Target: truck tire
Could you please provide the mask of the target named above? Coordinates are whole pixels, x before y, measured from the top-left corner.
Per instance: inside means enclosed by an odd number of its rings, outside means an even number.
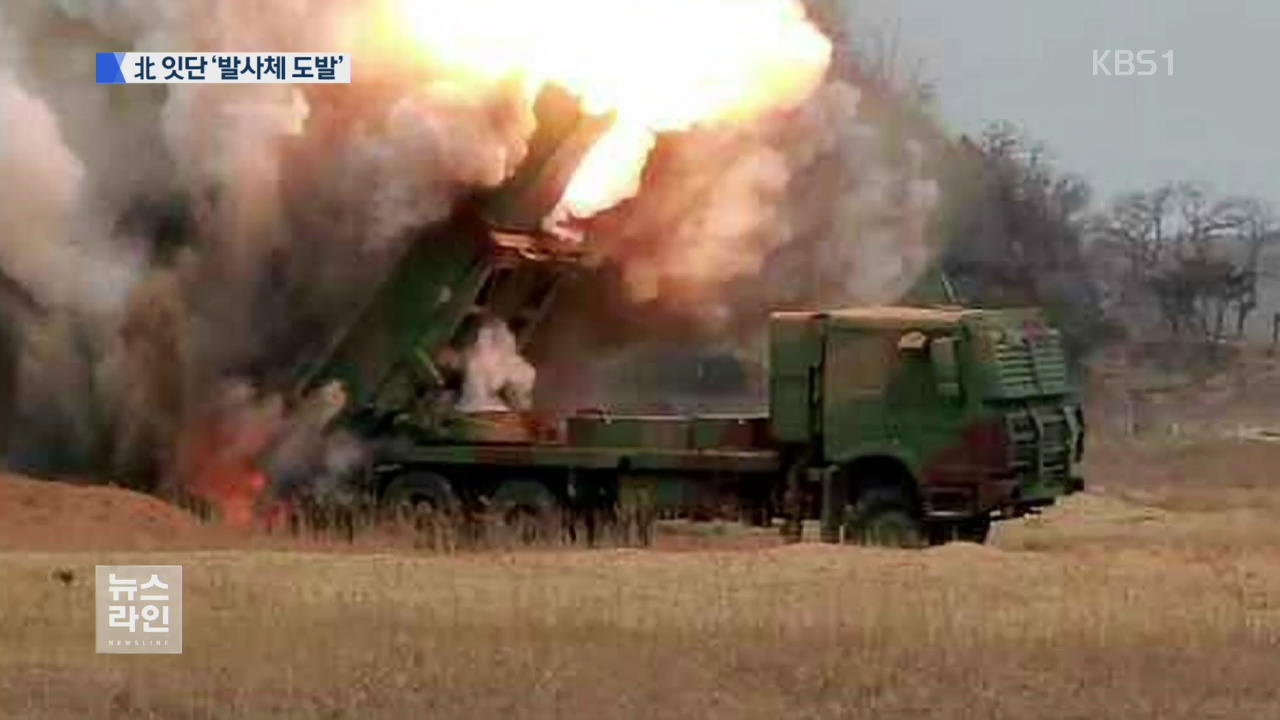
[[[455,516],[460,508],[460,503],[449,481],[441,475],[427,471],[414,471],[394,478],[387,486],[383,494],[383,505],[402,519],[410,520],[417,530],[422,530],[433,522]]]
[[[774,514],[770,505],[766,502],[762,501],[748,503],[743,509],[741,522],[748,527],[763,528],[771,527]]]
[[[854,504],[846,513],[844,528],[844,539],[846,543],[874,546],[909,548],[920,548],[926,545],[923,527],[906,494],[896,487],[878,487],[874,486],[862,492]]]
[[[503,526],[514,533],[522,544],[535,544],[551,542],[560,539],[562,520],[560,504],[554,494],[541,482],[530,480],[511,480],[501,483],[490,498],[489,506]]]
[[[630,475],[619,477],[617,509],[616,507],[617,539],[623,546],[640,547],[648,547],[653,543],[657,518],[656,485],[654,479]]]
[[[992,523],[989,518],[978,518],[960,524],[956,539],[977,544],[985,544],[989,536]]]

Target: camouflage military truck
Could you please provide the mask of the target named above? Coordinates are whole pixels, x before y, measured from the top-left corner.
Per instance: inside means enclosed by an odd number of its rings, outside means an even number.
[[[1083,487],[1077,471],[1083,448],[1083,416],[1068,376],[1059,335],[1033,310],[986,310],[955,307],[878,307],[773,313],[769,322],[768,412],[757,415],[645,416],[592,411],[551,418],[527,411],[459,412],[460,358],[485,322],[501,319],[522,348],[552,304],[558,285],[582,270],[578,246],[538,230],[536,223],[599,127],[582,119],[559,123],[551,151],[536,142],[529,162],[501,192],[470,205],[414,243],[371,302],[303,373],[299,393],[339,380],[348,398],[342,422],[376,450],[365,481],[385,503],[419,512],[490,513],[514,522],[583,524],[590,530],[610,522],[632,527],[643,538],[657,516],[738,517],[762,525],[782,518],[784,533],[798,539],[804,518],[819,518],[822,540],[912,545],[954,539],[984,541],[992,520],[1022,516]]]

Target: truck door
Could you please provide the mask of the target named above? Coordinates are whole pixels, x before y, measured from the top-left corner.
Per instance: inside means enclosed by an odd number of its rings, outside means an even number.
[[[961,338],[955,333],[935,334],[930,338],[918,331],[902,335],[898,343],[897,364],[886,393],[886,430],[893,440],[911,449],[930,470],[941,476],[964,474],[969,458],[960,431],[964,415],[964,393],[966,389],[960,371]],[[914,336],[924,339],[924,343],[912,342]]]
[[[886,334],[851,328],[829,327],[826,339],[823,385],[823,402],[824,452],[827,459],[837,461],[849,457],[857,445],[883,443],[886,439],[885,394],[893,367],[894,338]]]

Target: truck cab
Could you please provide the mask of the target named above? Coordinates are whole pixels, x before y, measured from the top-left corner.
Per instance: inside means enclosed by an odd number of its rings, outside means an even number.
[[[875,523],[857,513],[892,515],[900,525],[913,518],[929,536],[946,535],[982,541],[992,519],[1022,516],[1084,487],[1077,468],[1083,452],[1084,421],[1075,390],[1071,387],[1059,334],[1034,310],[993,310],[950,307],[863,307],[829,312],[779,312],[771,316],[770,385],[771,424],[776,441],[809,454],[806,461],[821,484],[825,536],[858,531],[858,523]]]

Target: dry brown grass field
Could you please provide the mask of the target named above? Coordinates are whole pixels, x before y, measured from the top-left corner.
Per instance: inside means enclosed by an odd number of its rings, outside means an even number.
[[[651,550],[544,550],[445,554],[371,549],[337,552],[239,542],[179,551],[66,549],[35,553],[0,538],[0,653],[0,718],[658,717],[663,718],[1280,718],[1280,487],[1273,483],[1280,444],[1216,442],[1173,446],[1115,446],[1092,448],[1089,471],[1096,488],[1041,516],[999,526],[991,546],[953,545],[920,552],[803,545],[787,547],[735,530],[665,537]],[[185,577],[185,652],[181,655],[94,655],[92,565],[182,563]]]

